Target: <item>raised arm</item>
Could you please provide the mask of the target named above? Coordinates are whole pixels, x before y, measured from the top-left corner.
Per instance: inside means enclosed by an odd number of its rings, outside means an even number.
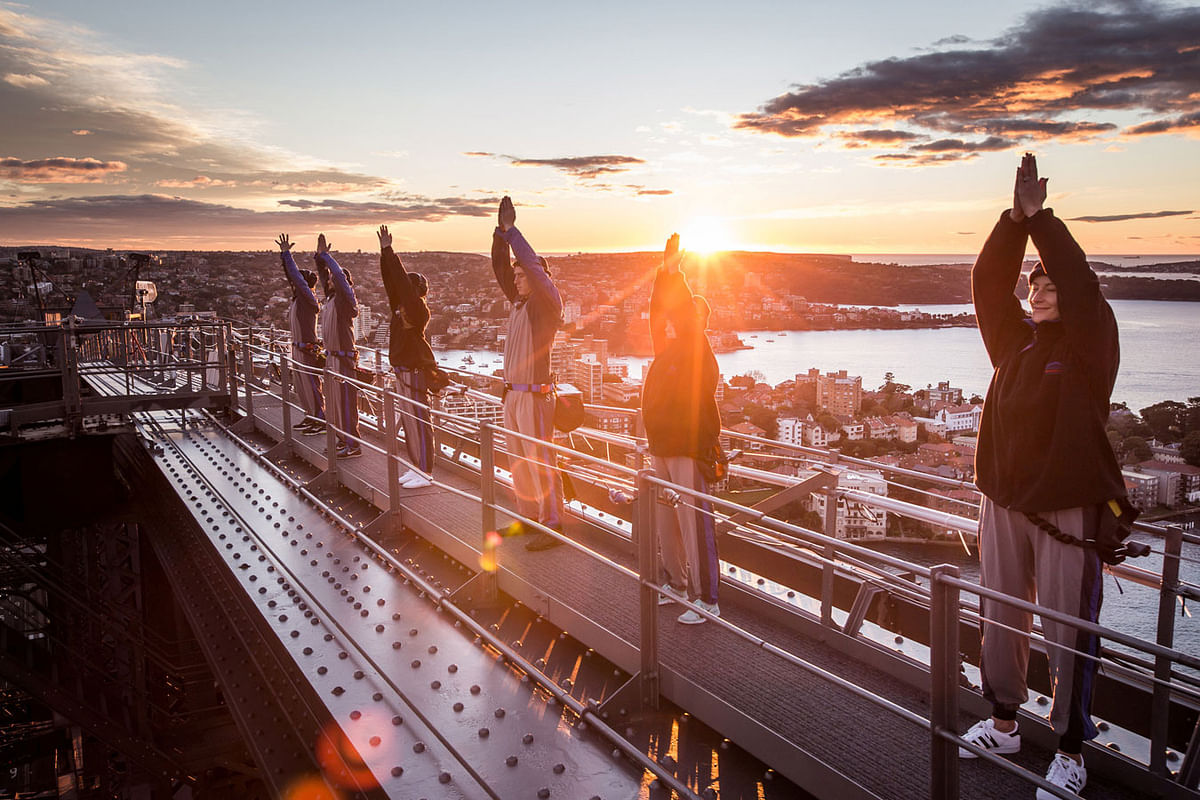
[[[1071,235],[1063,222],[1056,217],[1051,209],[1041,209],[1027,219],[1026,225],[1048,275],[1057,290],[1059,315],[1066,335],[1078,357],[1095,368],[1099,379],[1111,391],[1119,360],[1118,332],[1113,312],[1102,294],[1098,277],[1090,267],[1083,251]]]
[[[320,234],[318,239],[317,256],[317,263],[327,269],[337,298],[348,304],[352,312],[352,316],[357,316],[357,299],[353,288],[347,279],[344,271],[330,253],[330,247],[324,235]]]
[[[649,319],[653,349],[657,355],[668,345],[667,324],[671,311],[680,305],[692,303],[692,294],[683,274],[679,269],[683,254],[679,249],[679,236],[674,232],[668,239],[664,249],[663,262],[657,271],[651,294]]]
[[[293,287],[297,297],[300,301],[313,307],[318,305],[316,297],[312,289],[304,278],[295,262],[291,250],[294,245],[286,234],[281,234],[276,241],[280,248],[281,259],[287,279]]]
[[[399,257],[392,248],[392,238],[386,225],[382,225],[378,232],[380,244],[380,270],[389,302],[393,308],[404,308],[411,320],[415,318],[414,313],[421,304],[419,295],[413,286],[408,274]]]
[[[1018,193],[1023,181],[1028,176],[1024,173],[1029,157],[1028,153],[1016,173],[1014,193],[1014,207],[1001,215],[978,256],[971,274],[972,296],[979,328],[991,361],[995,366],[1017,349],[1031,336],[1031,331],[1015,291],[1020,274],[1028,237]]]

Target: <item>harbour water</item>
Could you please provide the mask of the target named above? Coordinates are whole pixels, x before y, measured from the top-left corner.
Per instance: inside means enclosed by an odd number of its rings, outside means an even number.
[[[896,381],[918,388],[948,380],[966,394],[985,394],[992,371],[977,328],[933,328],[929,329],[799,331],[743,331],[738,334],[753,349],[717,354],[719,365],[725,378],[754,372],[761,374],[767,383],[777,384],[813,367],[826,371],[845,369],[851,375],[862,375],[864,388],[874,389],[883,384],[885,372],[893,372]],[[1111,302],[1120,328],[1122,360],[1112,400],[1126,403],[1135,411],[1166,399],[1182,401],[1200,394],[1200,303],[1119,300]],[[489,373],[500,366],[499,352],[447,350],[438,352],[439,361],[449,366]],[[970,304],[938,305],[898,306],[938,314],[973,313]],[[642,369],[651,359],[628,356],[609,360],[628,365],[630,375],[640,379]],[[470,355],[475,365],[463,365],[465,356]]]

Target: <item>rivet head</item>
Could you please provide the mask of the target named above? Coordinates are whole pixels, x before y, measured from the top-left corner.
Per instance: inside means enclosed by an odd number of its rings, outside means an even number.
[[[426,749],[424,744],[422,742],[418,742],[413,745],[413,753],[423,753]]]
[[[432,690],[436,691],[440,689],[442,684],[437,680],[433,680],[430,685]]]
[[[456,702],[453,706],[453,710],[456,712],[462,712],[464,707],[461,702]]]
[[[391,719],[393,726],[399,726],[403,724],[403,718],[398,715]]]
[[[391,770],[391,775],[394,777],[400,777],[403,773],[403,768],[400,766],[394,766]]]
[[[472,685],[469,690],[472,695],[478,695],[482,689],[478,685]]]
[[[497,708],[494,713],[495,718],[503,718],[506,714],[505,708]]]
[[[534,739],[533,735],[530,733],[526,733],[522,739],[523,743],[527,745],[532,743]]]
[[[478,730],[478,736],[481,738],[486,738],[490,735],[490,731],[487,727],[483,727]]]
[[[450,773],[446,772],[441,772],[439,775],[439,782],[443,784],[447,784],[451,781],[451,777]]]
[[[553,772],[556,774],[562,774],[565,770],[565,765],[561,763],[556,763],[553,768]]]
[[[511,755],[506,758],[506,765],[510,767],[514,767],[518,764],[518,759],[516,755]]]
[[[362,715],[359,710],[354,710],[349,715],[351,720],[356,720],[360,719]]]

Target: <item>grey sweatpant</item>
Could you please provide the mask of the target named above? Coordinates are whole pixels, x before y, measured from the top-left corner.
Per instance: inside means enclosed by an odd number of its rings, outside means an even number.
[[[508,437],[507,446],[510,456],[514,492],[520,514],[550,527],[561,527],[562,494],[555,452],[538,442]],[[504,401],[504,427],[549,443],[553,438],[553,418],[555,398],[550,394],[511,390],[507,392]]]
[[[716,603],[720,574],[716,543],[714,519],[709,501],[681,493],[680,503],[674,509],[662,502],[656,505],[656,528],[663,561],[663,567],[669,582],[677,588],[685,589],[690,599],[700,599],[708,603]],[[709,489],[696,460],[688,457],[670,457],[652,456],[652,463],[655,475],[664,480],[708,494]]]
[[[979,538],[982,586],[1092,622],[1098,621],[1102,597],[1102,564],[1096,550],[1060,542],[1028,520],[1023,513],[1004,509],[986,497],[982,500]],[[1098,656],[1099,638],[1070,626],[1043,619],[1053,698],[1050,720],[1055,733],[1066,739],[1064,749],[1073,753],[1078,744],[1098,735],[1089,713],[1097,666],[1095,659],[1077,656],[1074,651]],[[998,718],[1015,718],[1015,709],[1028,699],[1027,672],[1032,614],[985,598],[981,606],[984,619],[981,663],[984,697],[993,703],[994,713]],[[1098,521],[1095,507],[1068,509],[1037,514],[1070,536],[1081,539],[1085,531],[1090,533]],[[989,623],[997,622],[1017,630],[1009,630]]]

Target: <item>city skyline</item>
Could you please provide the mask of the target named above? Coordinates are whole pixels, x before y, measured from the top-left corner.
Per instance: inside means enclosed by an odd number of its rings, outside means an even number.
[[[34,6],[0,1],[0,102],[6,121],[0,140],[0,242],[152,249],[266,249],[281,229],[301,241],[323,230],[339,250],[374,249],[376,226],[390,224],[399,250],[485,251],[498,198],[513,195],[520,225],[542,252],[655,250],[672,230],[694,251],[728,249],[853,253],[966,253],[976,251],[1007,201],[1020,152],[1036,151],[1055,207],[1089,253],[1186,255],[1199,252],[1200,7],[1177,3],[1109,2],[1087,4],[1020,2],[1001,7],[967,7],[933,0],[903,7],[864,1],[836,9],[770,4],[608,5],[602,11],[546,3],[416,8],[353,1],[331,14],[315,3],[291,4],[285,14],[223,1],[187,8],[137,1],[111,6],[74,0],[46,0]]]

